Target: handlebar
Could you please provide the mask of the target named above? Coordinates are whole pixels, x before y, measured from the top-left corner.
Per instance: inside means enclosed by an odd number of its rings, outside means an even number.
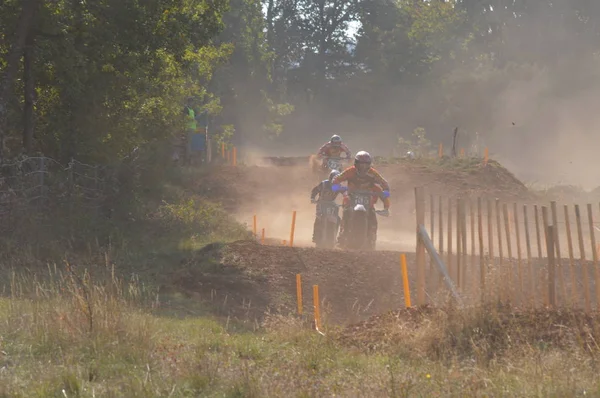
[[[316,205],[319,204],[323,205],[323,204],[335,206],[339,207],[342,206],[334,201],[319,201],[316,200],[311,202],[311,203]]]
[[[341,163],[347,163],[351,162],[352,159],[350,158],[336,157],[330,157],[321,155],[320,158],[321,159],[326,162],[331,161],[329,160]]]
[[[385,199],[383,192],[376,192],[370,191],[358,190],[356,191],[348,192],[348,196],[358,195],[375,196],[379,197],[382,201]],[[389,217],[389,211],[383,210],[375,210],[376,214],[377,214],[384,217]]]
[[[377,214],[384,217],[388,217],[390,216],[389,211],[385,210],[375,210],[376,214]]]
[[[348,196],[357,195],[376,196],[383,200],[385,199],[383,192],[366,191],[362,190],[359,190],[355,191],[351,191],[353,192],[347,191]]]

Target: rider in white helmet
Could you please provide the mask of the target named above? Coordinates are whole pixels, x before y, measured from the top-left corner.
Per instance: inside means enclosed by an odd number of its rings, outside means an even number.
[[[390,199],[390,187],[388,182],[371,166],[372,162],[371,155],[365,151],[360,151],[356,154],[354,165],[346,169],[340,174],[335,177],[332,182],[332,190],[337,191],[344,189],[339,185],[343,182],[347,182],[347,191],[349,195],[353,191],[374,191],[374,197],[383,196],[384,211],[389,215]],[[348,197],[344,197],[344,207],[342,220],[339,237],[339,242],[343,244],[345,238],[344,234],[347,220],[349,215],[349,201]],[[377,232],[377,218],[373,207],[369,213],[371,230],[369,232],[371,242],[374,244]],[[374,199],[372,206],[377,202]]]
[[[341,157],[342,152],[346,154],[346,158],[351,158],[352,154],[348,147],[343,143],[341,137],[338,135],[333,135],[329,142],[325,143],[319,150],[317,156],[318,158],[323,160],[322,167],[326,167],[325,159],[331,157]]]

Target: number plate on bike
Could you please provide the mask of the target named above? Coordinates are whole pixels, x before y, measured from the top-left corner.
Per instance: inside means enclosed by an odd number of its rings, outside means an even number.
[[[339,169],[340,167],[340,163],[338,161],[334,160],[329,160],[328,163],[328,167],[331,169]]]
[[[331,216],[329,215],[337,216],[336,212],[337,208],[335,205],[319,203],[317,207],[318,214],[325,216]]]
[[[354,197],[354,204],[357,205],[361,205],[366,206],[370,205],[371,199],[371,197],[366,195],[358,195]]]

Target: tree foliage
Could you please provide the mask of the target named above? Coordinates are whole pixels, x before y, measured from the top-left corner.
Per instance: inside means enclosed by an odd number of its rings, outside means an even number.
[[[447,140],[456,125],[467,134],[497,138],[498,108],[516,85],[526,86],[537,92],[534,98],[571,98],[589,90],[597,79],[600,26],[595,21],[600,15],[600,3],[587,0],[512,0],[209,0],[94,0],[6,0],[0,4],[0,135],[5,145],[4,156],[36,152],[66,160],[72,157],[104,162],[120,158],[137,146],[145,144],[163,145],[183,128],[182,106],[191,97],[197,114],[203,115],[217,141],[234,141],[238,146],[253,145],[277,149],[295,142],[314,148],[331,133],[374,138],[390,143],[422,126],[433,139]]]

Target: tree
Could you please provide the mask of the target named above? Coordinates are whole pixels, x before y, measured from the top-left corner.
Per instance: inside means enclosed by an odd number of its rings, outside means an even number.
[[[229,45],[213,46],[212,41],[222,28],[222,16],[228,6],[226,0],[210,1],[150,0],[142,2],[131,0],[102,0],[91,2],[72,0],[58,0],[43,3],[36,23],[35,40],[30,35],[24,67],[27,84],[25,107],[28,115],[23,140],[12,140],[8,149],[17,154],[23,144],[29,151],[34,147],[45,154],[67,161],[75,156],[83,160],[108,162],[123,156],[139,145],[160,142],[182,127],[181,106],[188,96],[208,96],[206,88],[215,67],[229,56]],[[8,60],[17,59],[3,65],[4,83],[21,67],[19,63],[28,36],[24,27],[17,32]],[[36,76],[36,109],[35,141],[32,140],[32,76]],[[15,87],[3,83],[2,92],[17,98]],[[16,137],[17,129],[3,130],[9,138]],[[13,103],[7,113],[19,111],[20,102]],[[22,14],[30,15],[31,11],[24,6]],[[21,17],[21,21],[29,21],[32,17]],[[28,8],[34,0],[27,0]]]
[[[39,4],[39,0],[23,0],[20,11],[18,20],[6,58],[4,72],[0,85],[0,161],[4,160],[4,154],[5,139],[8,132],[8,105],[11,100],[11,92],[14,88],[16,75],[19,67],[19,61],[23,53],[28,37],[32,38],[31,33],[33,23]],[[9,1],[1,10],[4,8],[9,11],[12,5]],[[8,31],[3,34],[9,36]]]

